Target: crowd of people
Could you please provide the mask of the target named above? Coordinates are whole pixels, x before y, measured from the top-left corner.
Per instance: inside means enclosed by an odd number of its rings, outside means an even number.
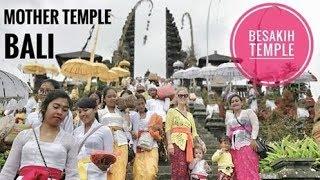
[[[66,91],[62,90],[59,82],[51,79],[44,80],[35,95],[31,96],[23,112],[25,115],[18,115],[20,111],[6,116],[15,116],[14,124],[25,124],[24,128],[20,128],[12,143],[9,155],[0,173],[0,180],[19,179],[29,180],[34,179],[77,179],[84,180],[89,179],[100,180],[111,179],[125,180],[129,164],[133,166],[132,175],[133,179],[139,180],[143,179],[148,180],[157,179],[159,159],[170,160],[171,180],[206,179],[211,168],[204,158],[206,151],[206,145],[198,134],[193,116],[188,107],[189,102],[204,104],[203,98],[191,93],[184,87],[176,87],[168,81],[158,84],[142,81],[128,83],[125,87],[120,89],[112,86],[107,86],[101,91],[95,90],[76,100],[74,104]],[[219,137],[220,147],[212,156],[212,161],[218,163],[218,179],[225,179],[252,180],[259,179],[259,159],[256,140],[259,132],[259,122],[255,105],[248,109],[244,107],[245,100],[239,94],[232,92],[227,92],[224,98],[228,111],[223,111],[226,124],[226,136]],[[207,105],[208,118],[222,111],[221,105],[212,103]],[[250,91],[251,102],[255,103],[255,91]],[[3,137],[8,136],[12,131],[3,131]]]

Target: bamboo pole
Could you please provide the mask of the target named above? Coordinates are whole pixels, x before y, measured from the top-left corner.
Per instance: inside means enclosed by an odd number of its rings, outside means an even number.
[[[90,56],[90,62],[94,63],[95,51],[98,39],[99,27],[99,25],[97,25],[97,28],[95,40],[93,44],[93,45]],[[91,87],[91,83],[92,77],[91,77],[87,79],[87,85],[85,87],[85,92],[90,92]]]

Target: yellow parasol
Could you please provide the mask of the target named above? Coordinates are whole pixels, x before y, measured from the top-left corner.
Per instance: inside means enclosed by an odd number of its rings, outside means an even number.
[[[62,74],[63,74],[68,77],[80,79],[85,79],[87,80],[87,84],[85,88],[85,91],[90,91],[91,85],[91,78],[93,77],[97,77],[99,73],[105,72],[108,71],[108,67],[105,65],[101,63],[94,63],[94,54],[97,42],[98,35],[99,31],[99,25],[97,28],[96,35],[91,52],[90,61],[83,60],[81,59],[75,59],[69,60],[65,63],[62,66],[61,70]]]
[[[130,71],[127,70],[119,67],[115,67],[111,68],[111,70],[117,73],[119,77],[125,77],[130,76]]]
[[[119,77],[118,76],[116,72],[112,70],[109,70],[109,71],[102,73],[98,75],[99,79],[104,82],[117,81]]]
[[[51,74],[54,76],[57,76],[58,75],[60,71],[58,67],[52,64],[51,64],[47,66],[45,66],[46,72],[46,73]]]
[[[72,78],[77,79],[85,80],[94,76],[95,75],[93,63],[90,62],[86,60],[80,59],[71,59],[64,63],[61,68],[61,72],[64,76]]]
[[[37,63],[37,61],[31,61],[27,63],[22,66],[23,73],[28,74],[41,75],[46,74],[46,70],[44,66],[41,64]]]
[[[122,60],[119,64],[119,66],[131,67],[129,66],[131,65],[129,61],[125,60]]]
[[[94,67],[93,71],[95,72],[95,75],[93,76],[97,77],[100,75],[98,74],[104,73],[109,71],[109,69],[105,64],[101,63],[92,63],[93,69]]]
[[[90,61],[84,60],[79,58],[77,59],[73,59],[69,60],[62,65],[61,69],[61,73],[66,76],[72,78],[86,80],[88,81],[88,86],[90,86],[92,77],[98,77],[98,75],[104,72],[107,72],[109,69],[105,64],[101,63],[94,63],[94,53],[97,41],[99,26],[97,29],[97,33],[95,41],[91,52]]]

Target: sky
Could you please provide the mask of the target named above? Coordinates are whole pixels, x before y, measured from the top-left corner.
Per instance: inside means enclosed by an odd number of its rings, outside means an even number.
[[[13,9],[24,8],[41,9],[48,8],[55,9],[70,8],[87,9],[91,8],[96,9],[110,9],[113,16],[111,19],[111,25],[100,25],[96,53],[103,56],[103,59],[111,59],[113,51],[116,49],[121,35],[123,26],[128,14],[138,1],[136,0],[67,0],[14,0],[8,1],[4,0],[0,0],[1,4],[0,11],[0,61],[4,62],[0,68],[5,69],[9,68],[11,72],[22,78],[30,78],[21,73],[17,68],[21,64],[25,63],[28,59],[24,60],[19,59],[9,60],[5,60],[4,55],[4,33],[14,33],[19,36],[20,46],[24,33],[30,33],[33,35],[40,33],[44,34],[44,42],[48,41],[45,34],[54,33],[54,54],[76,51],[81,50],[88,36],[91,25],[67,25],[63,24],[55,25],[4,25],[3,16],[3,9],[8,8]],[[208,15],[210,0],[154,0],[151,18],[149,31],[146,30],[147,19],[150,8],[150,3],[145,1],[136,9],[135,54],[135,76],[140,76],[144,74],[147,69],[162,76],[165,76],[165,8],[167,7],[173,15],[182,40],[182,49],[187,50],[190,46],[190,38],[189,23],[186,22],[185,27],[181,30],[181,20],[183,13],[189,12],[191,16],[193,25],[194,37],[195,54],[197,58],[206,56],[207,30],[206,26]],[[209,16],[209,24],[208,51],[210,55],[216,50],[221,54],[230,56],[230,52],[229,43],[232,29],[239,17],[249,9],[258,4],[271,2],[263,0],[212,0],[211,10]],[[307,69],[311,71],[320,80],[319,62],[320,50],[319,44],[320,34],[320,14],[318,10],[318,1],[314,0],[303,1],[293,0],[273,0],[272,2],[282,3],[291,7],[297,11],[305,18],[309,25],[313,34],[314,42],[314,49],[312,58]],[[320,95],[320,86],[317,81],[316,83],[311,83],[311,89],[316,98]],[[44,63],[56,63],[56,59],[40,60]],[[143,45],[143,36],[148,35],[147,43]],[[89,52],[92,48],[93,41],[91,41],[87,49]],[[46,46],[44,46],[44,52],[46,52]],[[32,40],[35,42],[35,35]]]

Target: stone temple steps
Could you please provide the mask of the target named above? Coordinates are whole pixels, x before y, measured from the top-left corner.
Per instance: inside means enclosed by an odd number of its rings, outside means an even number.
[[[217,168],[216,163],[212,163],[211,158],[214,152],[218,149],[219,145],[219,144],[216,137],[206,128],[205,127],[206,123],[205,120],[206,116],[204,107],[196,107],[190,111],[193,112],[193,113],[197,130],[197,131],[201,138],[205,143],[207,148],[207,151],[205,155],[205,159],[209,164],[210,165],[212,170],[209,176],[208,175],[208,179],[212,180],[215,179],[215,175],[217,172]],[[159,165],[158,180],[169,180],[171,176],[170,162],[159,162]],[[132,180],[132,166],[128,166],[127,177],[128,180]]]

